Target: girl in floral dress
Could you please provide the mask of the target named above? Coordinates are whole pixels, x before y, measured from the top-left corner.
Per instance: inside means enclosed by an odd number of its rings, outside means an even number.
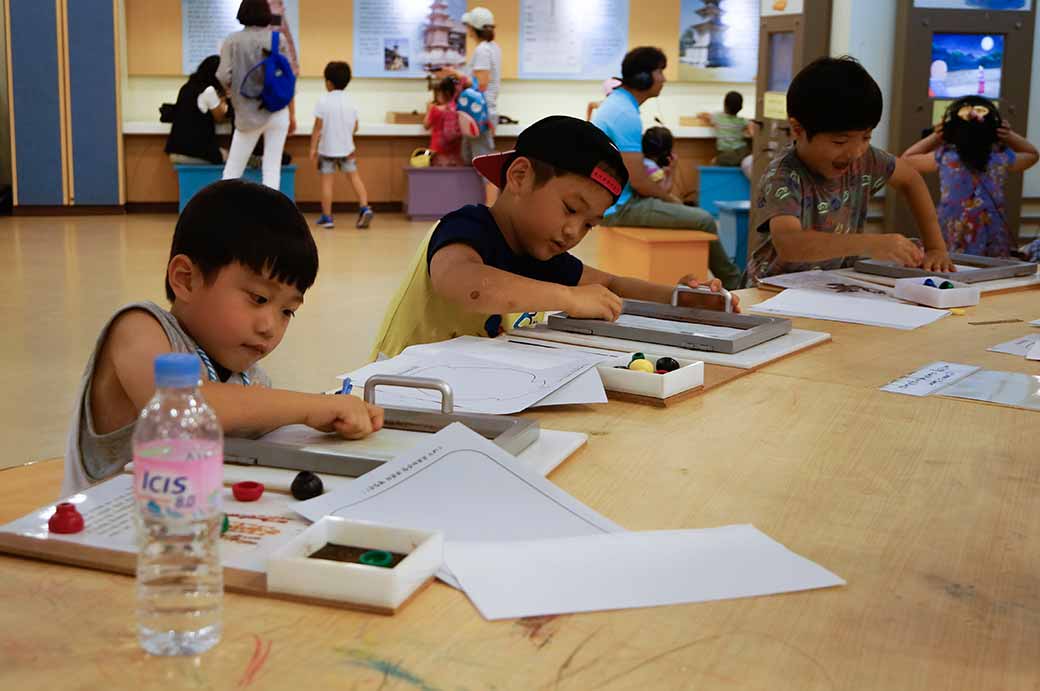
[[[922,173],[939,172],[941,199],[937,209],[941,229],[949,251],[955,253],[1000,257],[1010,257],[1013,236],[1009,224],[1018,219],[1007,219],[1005,209],[1005,188],[1009,173],[1025,171],[1038,161],[1038,150],[1024,138],[1010,130],[992,101],[978,96],[967,96],[952,102],[935,131],[909,148],[901,157]]]

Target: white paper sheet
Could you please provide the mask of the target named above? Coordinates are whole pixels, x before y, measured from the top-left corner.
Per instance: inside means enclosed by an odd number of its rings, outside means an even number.
[[[981,370],[943,389],[939,395],[993,403],[1031,410],[1040,410],[1040,376],[1009,372],[985,370]]]
[[[607,403],[606,392],[597,370],[593,368],[575,378],[536,403],[531,407],[539,407],[561,405],[575,405]]]
[[[513,343],[507,340],[461,337],[446,342],[410,347],[397,357],[373,363],[338,378],[350,377],[355,387],[363,387],[370,375],[385,374],[431,378],[446,381],[453,389],[455,406],[458,410],[494,414],[511,414],[525,410],[577,377],[593,369],[604,357],[588,353]],[[440,392],[400,387],[380,387],[376,393],[376,402],[381,405],[433,409],[440,409]],[[589,401],[574,401],[575,389],[569,393],[570,402],[600,402],[604,395],[601,384]],[[581,391],[589,391],[590,380],[585,382]]]
[[[1030,349],[1026,354],[1026,358],[1030,360],[1040,360],[1040,340],[1038,340]]]
[[[740,329],[703,324],[697,324],[635,315],[623,314],[614,322],[618,325],[685,335],[722,338],[730,338],[745,333]]]
[[[47,523],[55,509],[53,504],[0,527],[0,532],[12,533],[43,540],[58,541],[123,552],[137,553],[136,534],[133,519],[134,504],[131,474],[122,474],[64,500],[76,504],[85,521],[84,532],[68,535],[49,533]],[[230,529],[220,537],[222,566],[262,573],[266,571],[266,561],[269,554],[301,533],[309,524],[288,508],[287,496],[268,492],[255,502],[239,502],[234,499],[230,489],[225,487],[223,496],[224,508],[229,517]]]
[[[928,396],[978,371],[980,367],[939,361],[930,364],[885,386],[881,387],[881,391],[916,396]]]
[[[948,311],[871,299],[826,293],[821,291],[798,289],[788,289],[774,297],[751,307],[751,311],[771,314],[803,317],[909,330],[924,326],[948,315]]]
[[[811,270],[767,277],[759,280],[760,284],[788,289],[805,289],[838,294],[846,294],[864,298],[885,300],[899,302],[893,295],[895,289],[848,277],[833,271]]]
[[[1038,320],[1031,321],[1030,324],[1031,325],[1040,327],[1040,319],[1036,319]]]
[[[1029,334],[1020,338],[1002,343],[987,349],[988,351],[1024,357],[1028,357],[1031,348],[1040,343],[1040,334]]]
[[[511,543],[457,542],[445,544],[445,561],[473,603],[487,620],[664,605],[756,596],[844,585],[845,581],[820,566],[796,554],[748,524],[710,529],[620,533]]]
[[[504,541],[593,534],[620,531],[620,527],[581,503],[492,443],[457,422],[429,438],[429,442],[400,455],[397,459],[368,473],[350,488],[329,493],[308,501],[291,503],[289,507],[312,521],[331,515],[406,527],[443,530],[447,541],[493,540]]]

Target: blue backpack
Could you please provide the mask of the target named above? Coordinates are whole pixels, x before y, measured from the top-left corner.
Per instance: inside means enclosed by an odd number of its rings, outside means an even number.
[[[482,92],[472,86],[463,90],[456,99],[456,109],[458,113],[460,128],[465,138],[476,138],[488,130],[489,125],[487,104],[485,96]]]
[[[284,109],[292,100],[294,96],[296,78],[289,60],[279,52],[279,31],[272,32],[271,53],[255,66],[250,69],[243,80],[240,90],[241,95],[247,98],[260,100],[264,108],[272,113]],[[263,88],[259,94],[250,94],[246,92],[246,86],[251,75],[258,69],[263,69]]]

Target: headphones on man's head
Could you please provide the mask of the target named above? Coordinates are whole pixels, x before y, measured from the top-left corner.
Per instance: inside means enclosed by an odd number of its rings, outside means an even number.
[[[649,90],[654,85],[654,79],[652,73],[644,71],[640,71],[627,78],[622,78],[623,84],[631,87],[636,90],[641,91]]]

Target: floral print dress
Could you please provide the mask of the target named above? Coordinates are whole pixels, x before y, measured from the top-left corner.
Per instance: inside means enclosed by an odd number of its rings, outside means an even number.
[[[1009,257],[1011,248],[1011,234],[1005,215],[1005,187],[1010,166],[1015,162],[1015,152],[1005,147],[995,148],[991,155],[985,172],[981,173],[963,164],[954,146],[942,145],[935,154],[940,176],[941,200],[937,210],[941,230],[949,252],[996,257]]]

